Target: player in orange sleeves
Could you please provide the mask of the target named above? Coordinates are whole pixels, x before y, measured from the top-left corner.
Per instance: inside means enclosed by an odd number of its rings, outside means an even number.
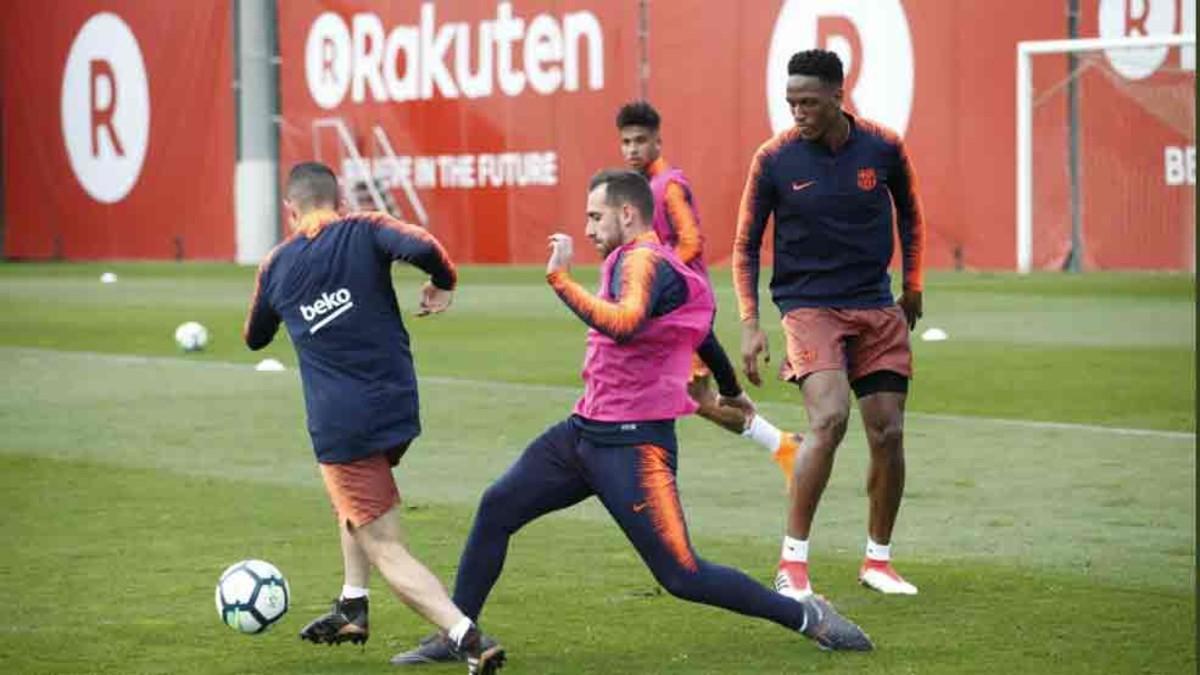
[[[812,593],[808,570],[808,540],[815,511],[832,469],[834,455],[847,429],[851,391],[856,396],[871,455],[867,479],[869,518],[865,560],[859,570],[859,582],[882,593],[913,595],[918,591],[892,568],[890,543],[905,483],[903,435],[904,410],[913,364],[908,334],[922,314],[924,224],[912,165],[902,140],[896,133],[843,110],[843,68],[836,54],[819,49],[796,53],[788,63],[787,97],[796,125],[764,143],[754,156],[742,198],[733,255],[733,273],[743,327],[742,354],[747,378],[759,385],[758,356],[768,354],[766,335],[760,327],[757,294],[761,243],[768,219],[774,217],[774,265],[769,289],[782,316],[787,350],[782,377],[799,385],[810,424],[796,458],[790,513],[776,583],[780,592],[799,598]],[[901,247],[904,292],[894,300],[888,270],[897,234]]]
[[[648,179],[654,198],[653,228],[663,244],[671,248],[685,265],[707,277],[698,212],[690,184],[681,170],[668,164],[661,153],[660,114],[646,101],[634,101],[621,107],[616,118],[622,153],[627,165]],[[687,392],[700,405],[697,414],[728,430],[750,438],[769,450],[790,484],[792,478],[795,453],[800,441],[799,435],[781,431],[760,414],[739,384],[736,373],[714,333],[710,331],[704,344],[708,351],[716,355],[716,363],[710,368],[698,356],[693,359],[693,369]],[[717,391],[712,390],[715,378]]]
[[[369,604],[367,584],[372,568],[376,568],[397,596],[421,616],[445,631],[455,656],[467,662],[470,675],[492,674],[505,663],[505,650],[485,635],[450,599],[440,582],[409,550],[402,537],[400,497],[392,471],[420,433],[418,385],[408,333],[401,316],[390,273],[394,261],[411,264],[430,276],[421,292],[418,316],[440,313],[449,307],[457,281],[456,267],[440,243],[429,233],[380,213],[339,213],[340,194],[336,175],[325,165],[306,161],[290,169],[284,203],[293,232],[260,265],[242,337],[253,351],[269,345],[283,325],[297,354],[312,447],[336,515],[343,561],[344,584],[330,611],[312,620],[300,632],[300,638],[318,644],[365,643],[369,637]]]

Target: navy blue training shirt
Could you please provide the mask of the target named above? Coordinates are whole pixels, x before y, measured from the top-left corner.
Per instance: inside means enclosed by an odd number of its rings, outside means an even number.
[[[256,286],[243,335],[250,350],[259,350],[271,342],[282,320],[298,355],[310,436],[319,463],[346,463],[414,439],[420,432],[418,391],[408,335],[401,318],[391,278],[392,261],[405,261],[430,274],[433,285],[451,291],[456,283],[455,267],[438,241],[424,230],[379,213],[362,213],[340,217],[329,210],[307,214],[295,234],[275,248],[260,265]]]
[[[799,307],[871,308],[893,304],[888,268],[894,253],[894,236],[900,238],[905,290],[922,291],[925,226],[916,188],[916,176],[904,144],[897,134],[873,122],[844,113],[850,123],[850,133],[844,144],[834,151],[822,142],[805,141],[794,127],[764,143],[755,154],[743,194],[733,252],[733,277],[742,320],[758,317],[758,284],[760,249],[768,218],[774,217],[774,263],[770,286],[773,299],[782,314]]]

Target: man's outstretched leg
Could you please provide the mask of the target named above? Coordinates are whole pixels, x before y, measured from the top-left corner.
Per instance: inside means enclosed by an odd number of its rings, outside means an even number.
[[[478,507],[469,537],[460,559],[453,601],[470,618],[477,621],[486,600],[502,571],[510,538],[522,527],[539,516],[576,504],[593,493],[581,476],[575,456],[578,434],[568,420],[551,427],[531,443],[506,473],[485,491]],[[392,665],[411,666],[460,660],[444,631],[438,631],[422,639],[416,647],[391,657]]]
[[[799,600],[776,593],[735,569],[711,563],[699,557],[691,546],[684,515],[675,485],[675,452],[650,444],[636,447],[594,446],[585,449],[589,477],[605,507],[617,522],[660,584],[671,594],[682,599],[718,607],[745,615],[769,620],[813,639],[822,649],[864,651],[874,648],[869,638],[858,626],[839,615],[823,597],[812,596]]]

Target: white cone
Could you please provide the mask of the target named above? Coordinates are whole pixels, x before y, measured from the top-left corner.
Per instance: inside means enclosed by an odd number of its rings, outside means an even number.
[[[282,363],[275,359],[271,358],[266,358],[261,361],[255,366],[255,370],[261,372],[278,372],[286,370]]]
[[[929,328],[922,333],[921,336],[922,340],[927,341],[943,341],[948,338],[948,334],[943,330],[939,328]]]
[[[116,283],[118,279],[117,275],[112,272],[105,272],[101,274],[100,279],[101,283],[108,284]]]

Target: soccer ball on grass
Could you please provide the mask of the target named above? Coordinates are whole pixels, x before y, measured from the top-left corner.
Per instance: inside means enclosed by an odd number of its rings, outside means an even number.
[[[208,330],[201,324],[194,321],[188,321],[178,326],[175,332],[174,337],[176,342],[181,349],[186,352],[192,352],[201,350],[207,345],[208,339]]]
[[[231,565],[222,572],[216,587],[216,608],[221,619],[225,624],[242,633],[255,634],[263,632],[286,614],[290,603],[290,588],[285,578],[278,568],[265,561],[252,559],[241,561]]]

